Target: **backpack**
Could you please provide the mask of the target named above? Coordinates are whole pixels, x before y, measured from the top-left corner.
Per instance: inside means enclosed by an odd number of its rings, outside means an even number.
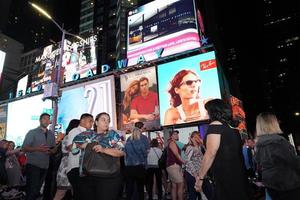
[[[160,169],[166,169],[167,157],[167,146],[163,151],[162,155],[161,156],[158,161],[158,165]]]

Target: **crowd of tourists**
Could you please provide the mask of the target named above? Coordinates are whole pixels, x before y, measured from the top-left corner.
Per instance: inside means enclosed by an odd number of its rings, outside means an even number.
[[[193,200],[247,200],[254,199],[295,200],[300,198],[300,158],[297,154],[297,150],[285,138],[275,115],[271,113],[262,113],[257,116],[256,125],[256,138],[245,138],[235,129],[230,107],[220,99],[209,100],[205,105],[210,121],[205,137],[201,138],[201,134],[197,131],[189,133],[189,140],[187,144],[181,144],[179,131],[173,130],[168,133],[164,142],[156,138],[150,140],[142,122],[136,122],[131,130],[126,131],[127,135],[122,135],[119,131],[110,129],[110,114],[103,112],[96,116],[86,113],[82,114],[80,118],[71,120],[65,134],[55,134],[48,129],[50,122],[50,115],[46,113],[41,114],[39,119],[40,125],[27,133],[22,146],[15,147],[14,141],[0,140],[0,199],[19,199],[34,200],[38,199],[53,200],[69,199],[80,200],[117,200],[121,199],[134,200],[154,199]]]

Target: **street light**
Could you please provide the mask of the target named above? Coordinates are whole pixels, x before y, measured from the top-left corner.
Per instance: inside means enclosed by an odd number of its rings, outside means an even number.
[[[56,91],[55,90],[54,94],[59,94],[59,90],[61,83],[61,73],[63,55],[64,51],[64,47],[65,35],[69,35],[77,38],[81,40],[85,40],[84,39],[77,35],[70,33],[67,31],[54,20],[49,13],[39,6],[34,3],[30,2],[28,2],[31,6],[41,14],[52,21],[59,29],[62,33],[62,37],[60,45],[60,53],[58,66],[56,70],[55,79],[56,87],[54,87]],[[51,97],[52,101],[53,114],[52,117],[52,125],[51,129],[54,133],[56,122],[57,122],[58,104],[58,96],[60,95],[54,95]]]

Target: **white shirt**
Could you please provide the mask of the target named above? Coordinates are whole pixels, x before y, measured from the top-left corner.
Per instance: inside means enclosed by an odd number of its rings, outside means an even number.
[[[71,169],[75,168],[79,168],[79,161],[80,153],[75,155],[73,155],[70,151],[68,157],[67,174]],[[69,132],[68,137],[66,142],[66,146],[72,145],[73,143],[73,139],[79,134],[87,130],[86,129],[86,128],[79,126],[78,127],[73,129]]]
[[[162,154],[162,150],[156,147],[151,147],[147,157],[147,165],[150,166],[158,166],[158,161]]]

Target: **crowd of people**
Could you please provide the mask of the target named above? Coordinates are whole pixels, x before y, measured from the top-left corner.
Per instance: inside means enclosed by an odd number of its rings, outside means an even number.
[[[67,199],[81,200],[88,199],[119,200],[117,199],[138,200],[148,199],[199,200],[203,199],[214,200],[248,200],[258,198],[255,193],[255,186],[262,188],[266,194],[264,199],[281,200],[295,200],[300,198],[300,157],[296,154],[293,146],[284,138],[275,115],[270,113],[262,113],[257,116],[256,129],[256,139],[242,138],[237,129],[233,128],[233,124],[231,109],[220,99],[209,100],[205,105],[210,121],[205,138],[201,138],[198,130],[190,133],[189,142],[183,146],[179,143],[180,133],[176,130],[170,131],[168,140],[163,144],[155,138],[150,141],[143,126],[143,122],[136,122],[134,128],[127,132],[129,136],[125,136],[109,128],[110,120],[110,114],[103,112],[94,117],[87,113],[81,115],[80,119],[71,120],[64,136],[55,134],[48,129],[50,122],[50,115],[44,112],[40,117],[40,126],[28,132],[21,147],[15,148],[13,141],[0,140],[0,199],[20,199],[24,198],[28,200],[45,199],[52,199],[56,200]]]

